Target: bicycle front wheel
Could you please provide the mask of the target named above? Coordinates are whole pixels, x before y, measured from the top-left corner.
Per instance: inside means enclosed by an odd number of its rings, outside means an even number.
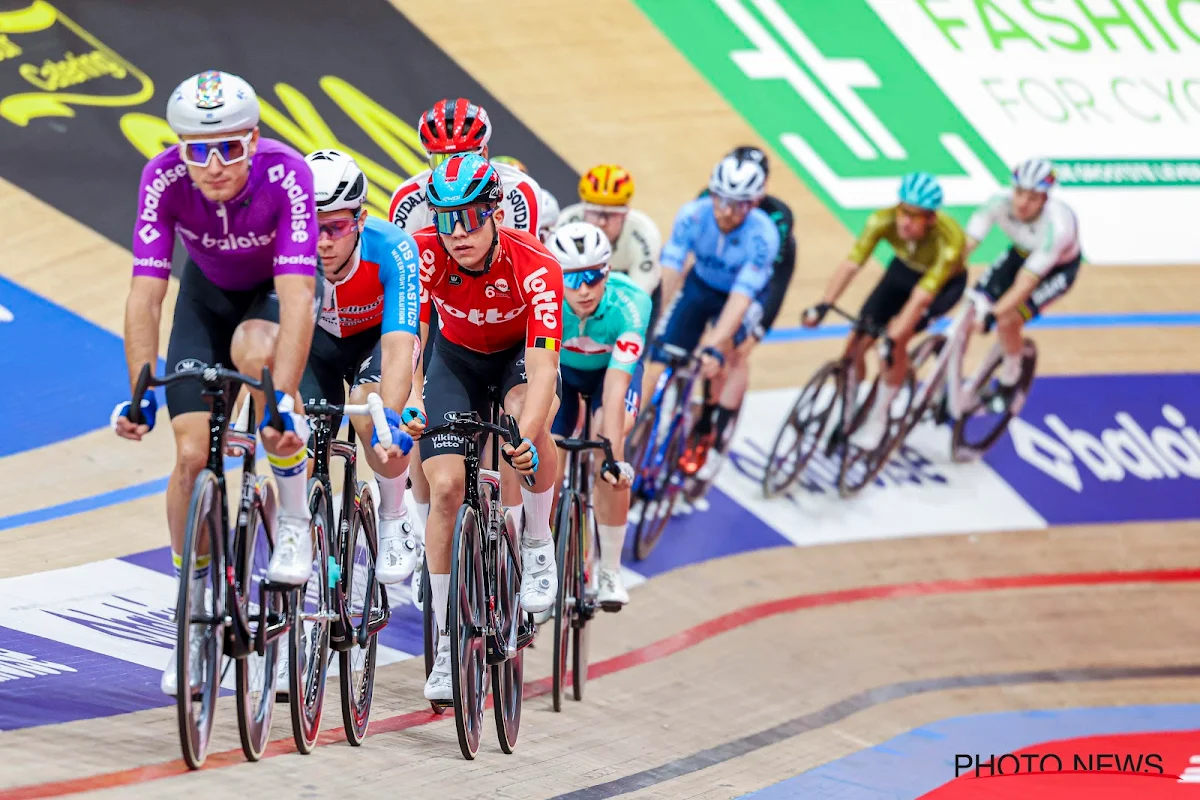
[[[972,387],[968,396],[971,405],[962,411],[961,417],[955,421],[952,443],[952,459],[957,462],[968,462],[979,458],[991,449],[1006,431],[1011,419],[1019,414],[1036,375],[1037,353],[1036,344],[1030,339],[1025,339],[1023,345],[1021,375],[1007,400],[1001,400],[997,387],[986,389],[1002,363],[1001,353],[995,353],[992,360],[980,371],[979,379]]]
[[[524,651],[518,647],[518,634],[523,612],[520,602],[520,570],[518,562],[519,554],[513,546],[519,539],[519,533],[511,537],[503,530],[495,541],[494,557],[495,567],[494,579],[497,628],[496,643],[502,645],[511,655],[491,667],[493,707],[499,743],[503,752],[509,755],[514,751],[520,727],[523,698],[523,663]]]
[[[832,410],[838,406],[837,399],[840,392],[842,373],[838,362],[830,361],[821,367],[805,386],[779,429],[763,472],[762,485],[764,497],[770,499],[781,495],[796,481],[818,449]]]
[[[573,696],[576,701],[582,701],[588,677],[590,627],[589,623],[594,613],[598,585],[599,553],[598,531],[591,510],[577,503],[575,507],[578,538],[574,547],[574,594],[572,636],[572,674]]]
[[[279,625],[284,615],[284,594],[265,589],[265,577],[274,544],[271,525],[276,505],[274,484],[264,476],[258,476],[255,481],[254,499],[247,513],[245,527],[239,530],[236,552],[240,555],[237,579],[240,605],[247,623],[246,628],[253,646],[260,637],[263,641],[262,653],[252,652],[236,662],[237,706],[240,738],[244,754],[252,762],[260,759],[268,743],[275,705],[279,650],[279,638],[269,636],[270,627]]]
[[[571,633],[575,606],[580,595],[575,585],[576,568],[574,562],[577,533],[575,529],[578,518],[575,508],[579,500],[572,491],[563,491],[560,496],[556,523],[558,587],[554,613],[555,635],[553,646],[552,705],[556,712],[561,711],[567,671],[568,656],[572,637]]]
[[[314,562],[312,573],[305,587],[294,591],[296,609],[290,631],[289,664],[289,697],[294,741],[300,754],[309,754],[316,744],[322,716],[330,642],[329,610],[331,606],[329,586],[329,499],[324,486],[317,478],[309,480],[308,492]]]
[[[474,759],[479,747],[487,690],[487,670],[484,635],[484,617],[486,601],[481,533],[478,513],[470,506],[465,504],[460,507],[456,520],[452,554],[448,634],[450,638],[454,716],[461,753],[468,760]]]
[[[360,746],[367,732],[372,702],[377,657],[378,631],[385,616],[383,590],[374,573],[378,545],[374,502],[366,483],[359,483],[357,500],[352,510],[348,534],[344,538],[340,566],[347,612],[352,628],[346,633],[354,638],[354,645],[339,652],[339,679],[344,730],[349,744]]]

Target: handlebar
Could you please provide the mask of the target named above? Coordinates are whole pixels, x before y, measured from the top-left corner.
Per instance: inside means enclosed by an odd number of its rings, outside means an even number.
[[[504,427],[482,420],[476,412],[448,412],[446,416],[446,422],[442,424],[422,431],[415,439],[443,433],[450,433],[473,438],[483,433],[493,433],[515,447],[522,439],[516,420],[510,415],[503,415]],[[524,478],[526,485],[532,487],[535,483],[533,476],[525,475]],[[511,460],[506,454],[504,458],[511,464]]]
[[[886,325],[881,325],[863,321],[856,315],[847,311],[835,304],[828,304],[828,310],[834,312],[845,319],[854,327],[866,334],[872,338],[881,338],[886,332]]]
[[[388,423],[384,411],[385,407],[381,398],[377,393],[371,391],[368,395],[366,404],[330,404],[323,400],[314,400],[306,401],[304,405],[305,413],[310,416],[319,417],[354,416],[370,416],[380,443],[384,448],[390,447],[393,441]]]
[[[600,436],[598,440],[564,439],[557,441],[556,444],[559,448],[569,452],[580,452],[592,449],[603,449],[607,461],[616,461],[611,448],[611,440],[604,436]]]
[[[143,366],[138,377],[130,404],[130,422],[136,425],[145,422],[139,405],[149,387],[166,386],[185,380],[198,380],[211,390],[224,389],[226,384],[232,382],[240,382],[253,389],[262,391],[266,399],[268,425],[280,433],[284,432],[284,424],[277,406],[273,384],[268,367],[264,367],[261,380],[257,380],[239,372],[218,366],[200,368],[182,371],[163,376],[154,376],[148,363]]]

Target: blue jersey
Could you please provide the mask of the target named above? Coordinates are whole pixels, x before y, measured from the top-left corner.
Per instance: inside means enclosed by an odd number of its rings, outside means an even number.
[[[383,334],[397,331],[417,334],[420,295],[417,246],[411,235],[392,224],[368,215],[360,238],[358,263],[344,279],[335,284],[325,279],[320,326],[335,336],[344,337],[381,325]]]
[[[689,252],[694,256],[693,273],[707,285],[726,294],[736,293],[755,298],[761,293],[771,279],[780,244],[778,229],[766,213],[757,208],[751,210],[741,225],[728,234],[723,234],[717,226],[710,197],[704,197],[685,204],[676,216],[670,238],[663,248],[660,261],[663,268],[681,272]]]

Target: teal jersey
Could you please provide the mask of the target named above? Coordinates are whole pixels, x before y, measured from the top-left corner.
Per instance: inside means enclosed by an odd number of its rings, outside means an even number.
[[[611,272],[608,278],[605,292],[593,314],[582,322],[564,298],[563,307],[563,339],[560,362],[563,366],[582,371],[617,369],[632,374],[645,348],[645,337],[652,305],[651,296],[623,273]]]

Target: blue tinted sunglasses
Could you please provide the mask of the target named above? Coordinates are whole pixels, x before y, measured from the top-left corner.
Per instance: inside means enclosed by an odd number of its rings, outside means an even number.
[[[606,265],[605,267],[591,269],[583,271],[564,273],[563,277],[564,285],[573,290],[579,290],[583,285],[593,286],[599,283],[607,276],[609,270]]]
[[[248,145],[253,135],[253,131],[239,137],[181,141],[180,145],[181,157],[188,165],[205,168],[215,155],[226,166],[241,162],[247,158],[249,149]]]
[[[471,233],[482,227],[487,219],[495,213],[496,208],[491,208],[476,206],[446,211],[435,211],[435,223],[439,233],[447,235],[452,234],[456,226],[461,222],[466,233]]]

